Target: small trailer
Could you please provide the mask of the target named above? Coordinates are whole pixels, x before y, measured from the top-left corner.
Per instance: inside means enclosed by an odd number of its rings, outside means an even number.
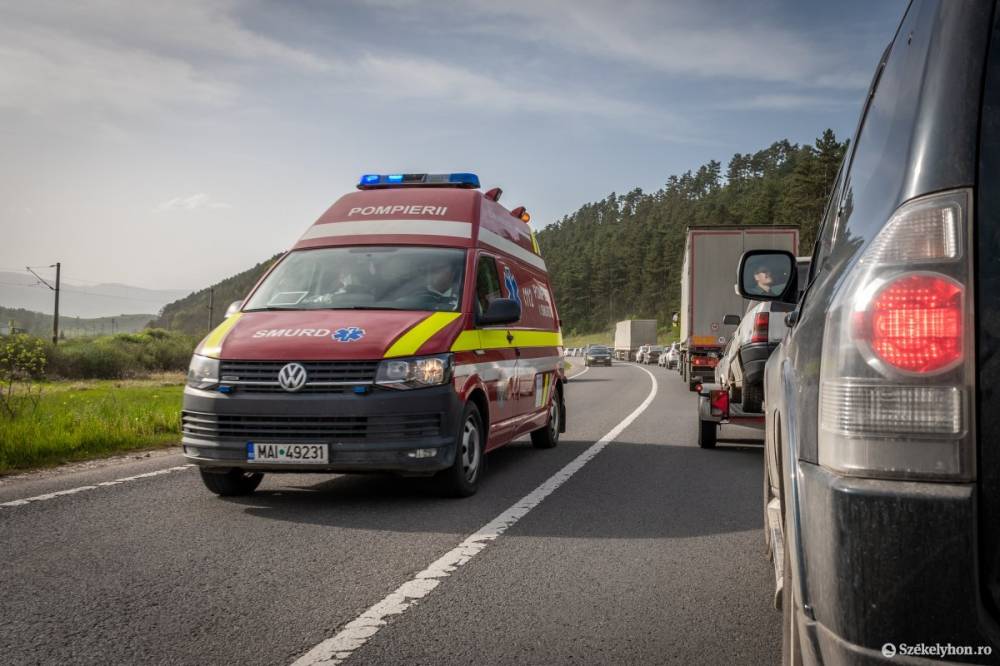
[[[722,425],[732,424],[764,430],[765,424],[765,416],[760,413],[744,413],[738,405],[731,405],[728,391],[718,384],[706,384],[698,383],[695,387],[699,399],[698,410],[699,419],[698,442],[700,448],[714,448],[718,440],[718,428]]]

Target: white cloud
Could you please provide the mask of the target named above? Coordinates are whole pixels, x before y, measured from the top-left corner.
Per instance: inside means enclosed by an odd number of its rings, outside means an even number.
[[[818,88],[862,88],[867,82],[866,74],[844,73],[851,54],[834,41],[818,42],[808,35],[770,22],[759,5],[727,4],[697,0],[674,0],[670,2],[644,2],[632,0],[508,0],[499,3],[492,0],[463,0],[457,9],[435,4],[436,11],[430,10],[425,0],[375,0],[393,13],[407,12],[412,21],[423,20],[426,24],[447,22],[450,16],[461,16],[461,23],[453,30],[502,36],[511,40],[549,46],[613,62],[634,65],[676,75],[793,83]]]
[[[229,209],[233,207],[230,204],[223,202],[213,200],[208,194],[202,193],[198,193],[185,197],[179,197],[170,199],[159,204],[153,209],[153,213],[164,213],[176,211],[187,211]]]
[[[716,108],[723,109],[772,110],[786,111],[791,110],[842,107],[846,104],[844,100],[835,99],[827,96],[791,93],[774,93],[772,94],[759,94],[744,98],[736,96]]]
[[[506,111],[569,112],[606,117],[634,116],[645,112],[641,106],[631,102],[563,88],[531,86],[522,82],[515,84],[458,66],[424,58],[375,56],[369,55],[362,58],[359,65],[364,73],[363,80],[381,94],[395,97],[439,100],[443,102],[482,107],[486,110]]]
[[[222,0],[157,3],[139,3],[126,0],[96,0],[87,4],[37,1],[7,5],[3,7],[0,34],[0,108],[35,115],[101,116],[109,112],[133,114],[169,113],[172,106],[217,106],[233,103],[239,95],[238,66],[243,63],[269,63],[314,72],[325,71],[334,65],[305,51],[291,47],[244,27],[234,16],[241,3]]]

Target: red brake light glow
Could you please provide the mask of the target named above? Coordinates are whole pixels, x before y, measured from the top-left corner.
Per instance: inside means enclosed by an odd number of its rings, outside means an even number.
[[[916,274],[894,279],[874,297],[867,311],[855,323],[857,336],[867,341],[873,353],[881,360],[893,368],[912,373],[933,373],[952,367],[963,359],[963,286],[943,276]]]
[[[755,314],[753,330],[750,342],[753,343],[764,343],[768,342],[769,319],[769,313],[765,312],[759,312]]]

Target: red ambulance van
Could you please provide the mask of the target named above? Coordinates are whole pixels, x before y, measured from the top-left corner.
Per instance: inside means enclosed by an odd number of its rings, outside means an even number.
[[[206,487],[222,496],[253,493],[265,472],[395,472],[410,475],[435,475],[447,493],[464,497],[477,491],[486,453],[528,433],[536,448],[554,447],[565,428],[564,375],[559,320],[546,269],[522,208],[512,213],[498,203],[499,190],[482,193],[475,174],[363,175],[356,192],[344,196],[318,219],[221,324],[200,343],[190,364],[182,411],[184,454],[199,467]]]

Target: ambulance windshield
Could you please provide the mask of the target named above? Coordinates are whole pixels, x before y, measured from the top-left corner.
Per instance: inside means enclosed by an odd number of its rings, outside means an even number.
[[[243,311],[280,310],[354,309],[418,310],[456,312],[460,309],[465,250],[453,248],[382,246],[325,248],[294,251],[288,254],[259,287],[248,301]]]

